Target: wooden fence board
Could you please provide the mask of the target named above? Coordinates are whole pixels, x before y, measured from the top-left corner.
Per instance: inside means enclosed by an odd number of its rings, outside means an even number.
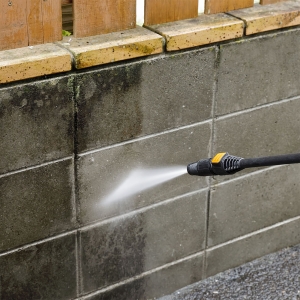
[[[35,0],[27,0],[27,5],[26,9],[27,15],[28,45],[31,45],[42,44],[44,40],[43,35],[43,20],[42,9],[43,1]]]
[[[61,5],[60,1],[56,0],[45,0],[47,1],[42,1],[43,5],[42,7],[43,19],[43,35],[44,39],[43,43],[47,43],[62,40],[62,12]]]
[[[260,0],[260,4],[262,5],[266,5],[280,2],[286,1],[288,0]]]
[[[145,18],[144,25],[150,25],[159,24],[197,17],[198,15],[198,0],[145,0],[145,15],[144,20]]]
[[[26,46],[58,41],[62,39],[62,21],[61,2],[57,0],[48,0],[44,1],[38,0],[13,0],[9,1],[5,0],[0,0],[0,50],[17,48]]]
[[[136,0],[117,0],[113,1],[109,0],[73,0],[73,33],[75,37],[82,37],[102,34],[119,31],[132,28],[135,28],[136,22]]]
[[[6,1],[0,0],[0,50],[22,47],[28,45],[27,23],[26,16],[26,1],[22,0]]]
[[[205,0],[205,14],[212,14],[226,12],[233,10],[251,7],[254,5],[254,0]]]

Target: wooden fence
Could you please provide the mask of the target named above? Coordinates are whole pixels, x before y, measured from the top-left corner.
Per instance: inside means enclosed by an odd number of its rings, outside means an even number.
[[[72,32],[75,37],[83,37],[97,35],[129,29],[136,27],[136,2],[137,0],[24,0],[0,0],[0,50],[16,48],[45,43],[58,41],[62,39],[62,29]],[[144,24],[149,25],[158,24],[196,17],[198,14],[198,0],[145,0],[145,11]],[[254,0],[205,0],[205,14],[213,14],[253,6]],[[285,0],[259,0],[262,5],[267,4],[284,1]]]

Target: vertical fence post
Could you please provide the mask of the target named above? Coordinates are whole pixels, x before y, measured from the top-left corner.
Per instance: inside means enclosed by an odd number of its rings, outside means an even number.
[[[16,48],[56,41],[61,40],[62,36],[62,23],[61,2],[57,0],[0,0],[0,50]]]
[[[133,28],[136,26],[136,0],[73,0],[73,16],[74,20],[73,31],[75,37],[82,37],[103,34]]]
[[[205,9],[204,13],[207,14],[213,14],[227,12],[233,10],[251,7],[254,5],[254,0],[205,0]]]
[[[175,0],[145,0],[145,17],[144,25],[151,25],[164,23],[176,21],[185,19],[194,18],[198,16],[198,0],[179,0],[181,1]]]

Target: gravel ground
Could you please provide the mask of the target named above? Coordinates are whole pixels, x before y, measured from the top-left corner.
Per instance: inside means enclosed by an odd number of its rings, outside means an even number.
[[[233,269],[229,270],[207,279],[179,290],[170,295],[161,298],[158,300],[184,300],[217,299],[221,300],[228,299],[239,299],[280,300],[284,299],[295,300],[300,300],[300,245],[294,247],[285,249],[279,252],[265,256],[261,258]]]

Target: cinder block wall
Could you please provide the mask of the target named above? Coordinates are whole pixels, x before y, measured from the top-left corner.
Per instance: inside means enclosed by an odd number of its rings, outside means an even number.
[[[252,157],[300,152],[300,28],[294,28],[221,44],[103,67],[42,80],[0,86],[0,206],[0,299],[153,299],[170,293],[179,288],[285,247],[300,243],[300,165],[293,165],[249,170],[230,177],[198,178],[185,175],[104,209],[99,204],[131,170],[137,167],[151,168],[186,164],[222,151],[244,157]]]

